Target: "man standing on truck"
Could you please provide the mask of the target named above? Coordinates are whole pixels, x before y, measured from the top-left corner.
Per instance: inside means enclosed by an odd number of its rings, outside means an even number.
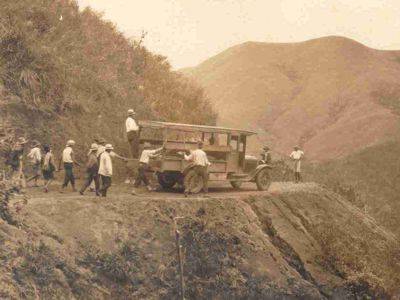
[[[209,180],[208,168],[211,164],[208,159],[206,154],[203,150],[203,142],[199,140],[198,145],[198,149],[195,150],[190,153],[192,154],[187,155],[183,152],[184,159],[193,163],[195,172],[200,176],[202,177],[203,181],[203,189],[205,193],[208,193],[208,178]],[[191,192],[189,187],[185,187],[185,191],[184,192],[186,198]]]
[[[128,116],[125,123],[126,127],[127,138],[129,143],[132,156],[132,157],[136,159],[139,158],[139,128],[137,120],[135,111],[133,109],[129,109],[128,112]]]
[[[301,161],[304,156],[304,152],[297,146],[295,146],[294,149],[294,151],[290,154],[290,158],[294,161],[294,169],[295,179],[295,183],[302,181],[301,174]]]

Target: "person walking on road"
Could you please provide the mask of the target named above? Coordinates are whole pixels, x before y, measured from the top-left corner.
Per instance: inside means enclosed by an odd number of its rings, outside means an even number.
[[[27,156],[31,161],[33,172],[33,176],[30,177],[27,181],[27,182],[34,181],[34,186],[36,187],[38,186],[37,182],[40,177],[41,173],[42,154],[41,153],[40,144],[38,141],[34,141],[33,143],[33,147]]]
[[[98,173],[99,165],[97,155],[98,145],[95,143],[93,143],[88,154],[88,160],[86,166],[86,172],[84,185],[82,187],[79,192],[82,196],[83,195],[86,189],[90,186],[93,181],[95,185],[95,187],[96,196],[99,196],[99,177]]]
[[[11,150],[9,154],[7,159],[6,164],[10,166],[11,170],[11,172],[10,176],[12,179],[20,182],[20,185],[24,185],[24,182],[25,178],[23,172],[22,160],[24,152],[25,144],[26,146],[27,140],[23,137],[19,137],[21,138],[18,138],[16,143],[12,145]]]
[[[112,182],[111,178],[113,173],[112,160],[110,155],[111,151],[112,153],[113,147],[110,143],[105,146],[105,150],[100,156],[99,169],[98,174],[100,175],[102,184],[100,191],[102,197],[106,197],[107,196],[107,192],[110,187]]]
[[[54,158],[53,154],[49,145],[45,145],[43,148],[45,154],[44,155],[42,170],[44,181],[45,179],[44,192],[48,193],[47,192],[49,191],[49,187],[50,183],[54,180],[54,171],[56,171]]]
[[[130,146],[131,154],[134,159],[138,159],[139,157],[139,128],[137,120],[135,111],[133,109],[129,109],[128,112],[128,116],[125,123],[126,127],[127,138]]]
[[[139,160],[138,173],[134,186],[136,188],[138,188],[141,184],[143,182],[149,191],[153,191],[152,186],[151,188],[149,180],[148,177],[147,179],[146,172],[150,171],[150,167],[149,164],[150,158],[155,157],[160,154],[163,150],[164,146],[160,148],[156,149],[151,149],[151,144],[147,143],[145,143],[143,147],[145,148],[142,152]],[[134,191],[133,194],[135,193]]]
[[[75,161],[74,156],[73,148],[75,144],[75,141],[71,140],[69,140],[66,145],[65,149],[63,151],[62,155],[62,159],[60,162],[62,161],[64,168],[65,174],[64,181],[61,188],[60,192],[62,192],[64,188],[66,188],[70,182],[74,192],[76,192],[75,183],[75,179],[73,171],[73,165],[75,164],[79,166],[79,164]]]
[[[186,153],[183,153],[184,159],[193,163],[194,167],[193,167],[197,174],[202,177],[204,185],[203,186],[203,191],[208,194],[208,178],[209,180],[208,168],[211,164],[208,159],[206,154],[203,150],[203,142],[199,140],[198,145],[198,149],[192,151],[190,155],[186,155]],[[185,188],[184,194],[186,198],[191,192],[189,187],[185,187]]]
[[[297,183],[301,181],[302,181],[301,172],[301,162],[304,156],[304,152],[297,146],[296,147],[295,145],[294,150],[290,155],[290,157],[294,162],[294,168],[295,182]]]

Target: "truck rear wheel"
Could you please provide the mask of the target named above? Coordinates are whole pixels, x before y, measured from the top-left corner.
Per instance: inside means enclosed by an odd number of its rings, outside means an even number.
[[[185,190],[187,190],[191,193],[195,194],[201,192],[204,186],[203,178],[194,170],[189,170],[185,176],[184,179],[184,184]]]
[[[235,189],[240,189],[242,185],[243,182],[239,181],[230,181],[231,186]]]
[[[158,173],[157,177],[158,179],[158,181],[162,188],[167,189],[173,188],[176,183],[177,183],[178,179],[175,173],[161,172],[163,173]]]
[[[264,191],[268,190],[268,189],[271,184],[271,180],[270,175],[268,169],[264,168],[257,174],[255,179],[258,191]]]

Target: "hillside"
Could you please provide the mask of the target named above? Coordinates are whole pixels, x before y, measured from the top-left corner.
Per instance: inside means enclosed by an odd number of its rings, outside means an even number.
[[[82,199],[76,196],[35,195],[22,204],[21,197],[13,197],[9,200],[2,200],[0,217],[0,298],[30,298],[163,299],[174,299],[178,297],[178,271],[172,216],[184,217],[177,222],[182,235],[184,271],[187,299],[325,299],[387,299],[400,294],[398,242],[392,235],[376,225],[375,221],[337,195],[314,184],[294,185],[276,183],[271,188],[270,193],[237,193],[230,195],[212,193],[209,198],[196,197],[184,199],[174,194],[132,197],[118,190],[106,201],[95,198]]]
[[[400,236],[400,220],[399,216],[400,208],[399,196],[400,192],[400,187],[398,183],[400,176],[400,158],[398,154],[400,150],[400,145],[399,141],[394,141],[366,148],[361,151],[341,159],[321,164],[314,164],[306,165],[305,171],[307,180],[317,181],[346,197],[351,202],[358,207],[375,218],[379,223]]]
[[[327,37],[299,43],[287,44],[275,44],[250,42],[235,46],[211,58],[194,68],[182,70],[184,73],[194,78],[203,86],[210,97],[219,115],[218,123],[222,125],[255,129],[261,134],[260,142],[270,144],[276,152],[287,155],[295,144],[303,145],[309,161],[324,161],[347,156],[369,146],[380,144],[399,137],[399,109],[400,87],[398,80],[400,74],[399,51],[380,51],[368,48],[350,39],[338,37]]]
[[[65,0],[18,0],[14,1],[0,0],[0,125],[5,125],[9,131],[18,136],[24,135],[29,139],[36,139],[43,143],[51,143],[58,152],[68,138],[76,140],[78,153],[84,154],[95,136],[99,135],[116,145],[117,152],[128,155],[128,151],[124,135],[124,122],[128,108],[134,108],[138,113],[139,119],[149,119],[214,124],[215,115],[201,89],[172,70],[166,58],[148,51],[142,44],[144,37],[133,40],[128,39],[119,32],[112,23],[103,20],[99,14],[89,9],[81,11],[75,1]],[[197,114],[200,109],[204,114]]]

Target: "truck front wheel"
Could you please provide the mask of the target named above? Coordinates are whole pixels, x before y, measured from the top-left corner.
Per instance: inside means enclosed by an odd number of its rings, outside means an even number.
[[[264,168],[257,174],[255,179],[258,191],[264,191],[268,190],[268,189],[271,184],[271,180],[270,175],[268,169]]]

